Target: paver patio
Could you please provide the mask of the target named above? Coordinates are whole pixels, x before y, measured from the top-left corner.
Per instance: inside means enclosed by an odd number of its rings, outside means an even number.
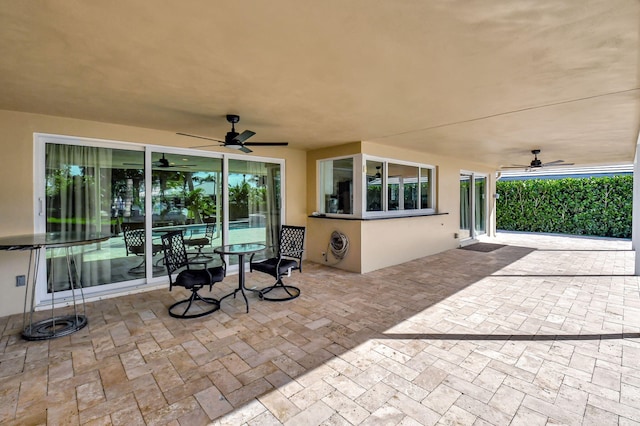
[[[25,342],[19,335],[23,315],[0,318],[0,424],[118,424],[339,425],[424,425],[447,424],[476,425],[560,424],[611,425],[640,424],[640,282],[634,273],[634,258],[630,241],[502,233],[493,242],[507,245],[489,253],[456,249],[363,275],[354,274],[307,262],[303,274],[294,273],[287,281],[302,288],[302,297],[285,303],[263,302],[250,293],[250,314],[245,314],[243,299],[224,299],[221,310],[201,319],[180,320],[169,317],[166,307],[183,295],[178,291],[159,290],[88,303],[89,326],[73,335],[43,342]],[[236,275],[213,287],[213,294],[224,294],[236,287]],[[270,277],[249,274],[249,285],[270,284]]]

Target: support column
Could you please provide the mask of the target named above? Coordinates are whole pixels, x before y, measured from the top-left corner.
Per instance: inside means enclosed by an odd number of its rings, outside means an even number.
[[[640,166],[638,146],[640,145],[640,135],[639,133],[634,161],[633,182],[632,220],[632,248],[635,253],[635,270],[634,275],[640,275],[640,256],[638,252],[640,248]]]

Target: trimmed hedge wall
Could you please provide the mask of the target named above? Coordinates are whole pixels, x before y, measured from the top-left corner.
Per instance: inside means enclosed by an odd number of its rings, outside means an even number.
[[[550,179],[546,180],[538,179],[515,181],[498,181],[496,188],[499,198],[496,204],[497,228],[504,230],[557,233],[624,238],[631,238],[632,222],[632,200],[633,176],[625,175],[611,177]]]

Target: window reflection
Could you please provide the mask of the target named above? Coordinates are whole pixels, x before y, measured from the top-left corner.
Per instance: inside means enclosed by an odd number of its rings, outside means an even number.
[[[418,208],[418,168],[414,166],[410,166],[391,163],[388,163],[388,210],[410,210]]]
[[[384,176],[383,163],[379,161],[366,160],[366,165],[366,211],[383,211],[382,199],[383,177]]]
[[[152,174],[152,223],[154,244],[161,244],[161,237],[164,233],[174,230],[181,230],[190,256],[199,256],[201,260],[213,259],[212,251],[214,247],[222,245],[222,201],[221,197],[222,171],[222,159],[179,154],[153,153]],[[154,276],[166,275],[166,270],[162,267],[153,269]],[[158,266],[162,266],[161,253],[155,262]],[[207,242],[201,245],[194,244],[198,240]],[[206,225],[210,225],[209,231]]]
[[[345,158],[343,159],[327,160],[320,163],[320,171],[321,175],[320,182],[320,196],[323,201],[320,206],[321,213],[342,214],[353,214],[353,180],[354,158]]]
[[[256,242],[272,246],[278,239],[278,234],[281,221],[281,175],[280,164],[272,163],[230,159],[229,163],[228,185],[229,203],[229,231],[228,244]],[[237,256],[231,256],[229,260],[231,264],[237,263]]]

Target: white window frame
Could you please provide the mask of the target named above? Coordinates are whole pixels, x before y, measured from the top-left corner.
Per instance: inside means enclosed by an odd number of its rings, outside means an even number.
[[[489,227],[489,182],[489,174],[465,170],[460,170],[460,175],[467,175],[470,179],[470,185],[471,197],[470,204],[471,214],[469,219],[470,223],[470,230],[469,228],[470,236],[464,240],[475,240],[478,235],[487,235]],[[477,232],[475,228],[476,202],[476,179],[481,178],[485,179],[484,208],[485,213],[484,224],[484,232]]]
[[[437,210],[436,198],[436,166],[434,165],[400,160],[384,157],[373,156],[362,154],[362,164],[366,166],[367,161],[374,161],[382,163],[382,179],[383,190],[381,196],[382,200],[382,211],[367,211],[366,208],[366,167],[362,167],[362,179],[360,180],[363,190],[363,194],[361,208],[363,218],[375,218],[411,216],[435,214]],[[414,167],[418,168],[418,192],[417,199],[421,201],[421,195],[420,174],[422,169],[427,169],[431,170],[431,178],[429,182],[431,197],[431,207],[406,210],[388,210],[388,187],[389,183],[388,172],[388,166],[390,163],[400,165]],[[402,190],[400,196],[403,202]]]
[[[316,161],[316,186],[317,192],[316,207],[316,211],[321,213],[328,217],[346,217],[348,218],[361,217],[362,211],[362,204],[357,201],[362,198],[362,181],[357,178],[356,170],[362,170],[362,157],[359,155],[350,155],[321,159]],[[353,213],[329,213],[324,211],[324,192],[322,187],[324,184],[324,177],[322,164],[329,161],[343,160],[341,159],[352,159],[353,161],[352,179],[353,185]]]
[[[430,164],[413,162],[364,154],[355,154],[321,159],[316,161],[316,212],[328,217],[360,219],[369,219],[395,217],[416,216],[436,214],[437,210],[437,196],[436,192],[437,184],[437,166]],[[431,173],[431,178],[429,182],[431,197],[431,207],[406,210],[388,210],[387,192],[388,188],[388,167],[390,163],[418,168],[418,200],[421,200],[421,186],[419,180],[422,169],[429,169]],[[353,214],[328,213],[324,211],[324,192],[322,187],[324,183],[323,169],[322,164],[326,162],[344,159],[353,159]],[[366,180],[367,172],[366,167],[367,161],[376,161],[382,163],[382,181],[383,189],[381,195],[382,211],[366,211],[366,192],[367,184]],[[361,171],[358,179],[358,171]]]
[[[281,221],[284,222],[286,215],[286,163],[284,159],[213,151],[199,150],[116,140],[102,139],[43,133],[33,133],[34,153],[33,161],[34,191],[33,207],[34,215],[33,233],[42,233],[46,232],[45,193],[44,185],[37,184],[45,181],[46,175],[45,167],[46,143],[52,143],[140,151],[145,153],[145,164],[152,164],[152,153],[163,152],[175,154],[195,155],[213,158],[221,158],[223,162],[223,202],[228,204],[228,159],[274,163],[280,164],[281,183],[280,188],[281,210]],[[141,278],[98,286],[84,288],[84,298],[87,302],[166,286],[167,276],[153,277],[152,269],[153,265],[151,245],[151,239],[148,239],[146,248],[147,258],[146,278]],[[36,286],[36,308],[49,307],[51,303],[51,294],[47,293],[46,256],[41,256],[39,266],[38,282]],[[69,305],[72,299],[71,290],[55,292],[53,303],[55,307]],[[145,193],[150,194],[152,189],[151,168],[145,168]],[[223,208],[224,216],[223,241],[228,241],[228,207]],[[152,211],[151,197],[145,197],[145,211]],[[152,222],[146,221],[146,232],[151,235]],[[226,272],[230,273],[237,272],[238,265],[234,265]]]

